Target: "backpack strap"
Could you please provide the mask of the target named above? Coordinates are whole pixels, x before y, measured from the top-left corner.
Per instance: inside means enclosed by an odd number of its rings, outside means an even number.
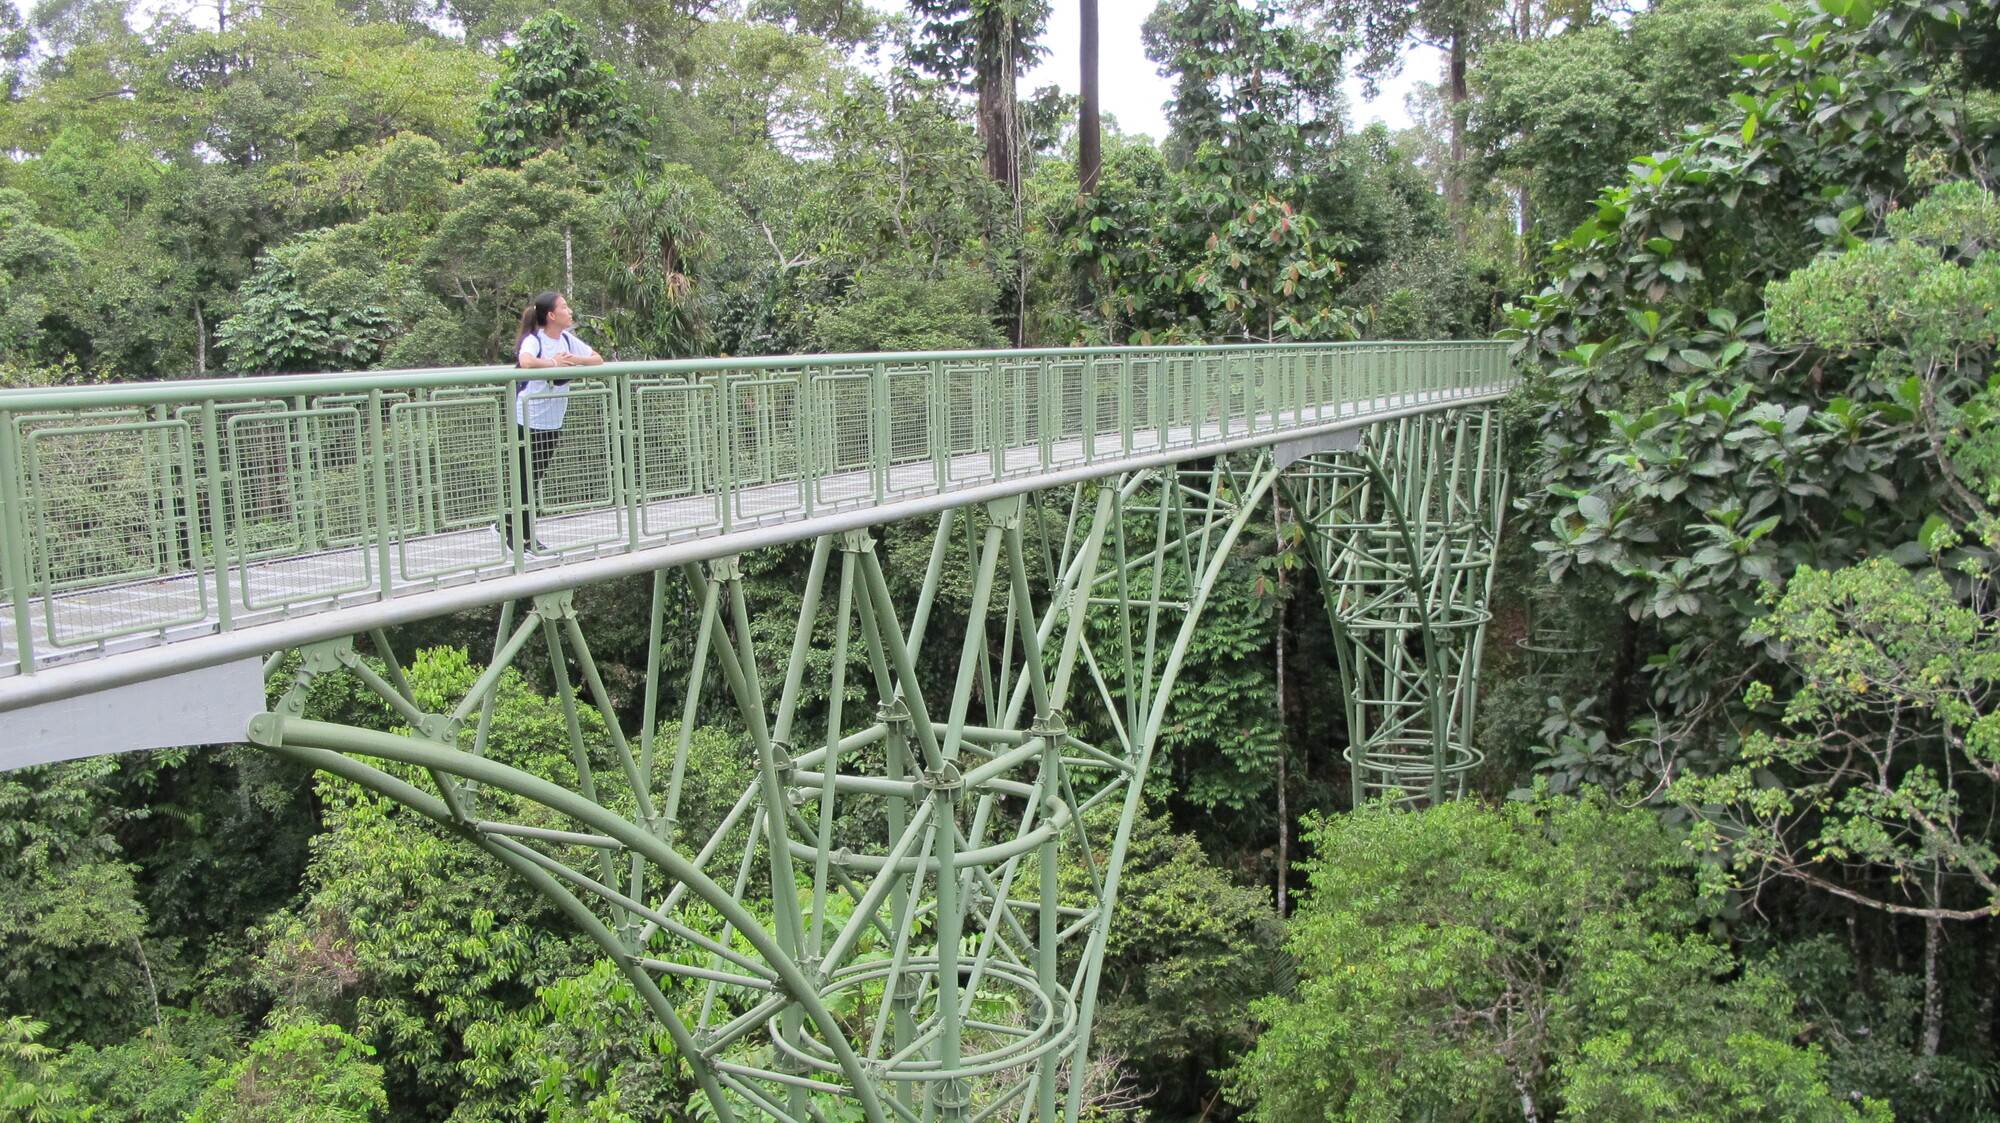
[[[543,357],[543,348],[539,332],[532,332],[525,338],[533,340],[535,347],[535,357],[539,358]],[[521,392],[522,387],[526,384],[517,384],[517,394]],[[520,368],[520,361],[517,348],[517,357],[516,368]]]

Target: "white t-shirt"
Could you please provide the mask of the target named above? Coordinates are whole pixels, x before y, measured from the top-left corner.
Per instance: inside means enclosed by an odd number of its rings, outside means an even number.
[[[553,379],[539,378],[524,381],[517,386],[516,407],[516,423],[534,430],[556,430],[562,426],[567,407],[567,385],[557,385]],[[522,338],[518,353],[519,357],[550,358],[564,354],[586,358],[596,354],[594,350],[566,329],[556,338],[537,331]]]

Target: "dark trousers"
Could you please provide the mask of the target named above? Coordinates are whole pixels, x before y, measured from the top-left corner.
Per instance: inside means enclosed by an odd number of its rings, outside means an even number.
[[[517,468],[517,491],[521,506],[521,523],[527,542],[534,543],[533,513],[537,504],[536,495],[542,478],[556,451],[561,429],[538,430],[518,425],[520,439],[518,445],[520,451]],[[510,518],[503,522],[502,535],[511,545],[514,524]]]

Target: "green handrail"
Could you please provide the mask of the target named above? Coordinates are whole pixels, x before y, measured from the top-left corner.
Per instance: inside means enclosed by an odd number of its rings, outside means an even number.
[[[1190,458],[1217,446],[1332,427],[1376,415],[1495,396],[1512,387],[1506,343],[1457,341],[1229,345],[760,357],[612,363],[574,372],[563,429],[540,468],[513,416],[519,384],[541,373],[493,367],[274,376],[0,390],[0,678],[68,660],[577,560],[1061,471],[1111,473],[1138,456]],[[517,530],[532,521],[546,543],[538,554]]]

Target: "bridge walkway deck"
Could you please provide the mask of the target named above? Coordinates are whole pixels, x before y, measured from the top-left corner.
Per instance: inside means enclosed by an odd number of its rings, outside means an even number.
[[[645,504],[637,512],[647,531],[636,551],[628,527],[634,510],[622,505],[570,513],[537,515],[536,534],[546,549],[517,560],[492,525],[397,538],[388,596],[397,600],[528,572],[546,574],[583,562],[664,546],[712,539],[716,556],[728,552],[726,541],[744,531],[798,524],[797,538],[809,535],[823,517],[882,506],[879,496],[944,498],[1012,480],[1031,491],[1047,463],[1113,472],[1132,459],[1178,453],[1181,460],[1210,455],[1231,436],[1275,443],[1297,433],[1355,424],[1428,401],[1434,394],[1384,396],[1372,402],[1332,402],[1270,416],[1254,430],[1217,424],[1133,431],[1128,448],[1123,432],[1105,431],[1094,444],[1114,446],[1115,453],[1094,455],[1082,438],[1007,448],[999,458],[988,452],[961,454],[943,463],[929,459],[785,482],[751,485],[727,495],[719,489]],[[215,574],[212,569],[170,577],[111,584],[30,600],[31,643],[42,668],[214,634],[219,629]],[[230,565],[223,584],[238,592],[231,627],[243,629],[384,600],[380,588],[367,581],[376,547],[365,545]],[[0,601],[0,678],[8,675],[19,655],[12,603]],[[56,642],[62,632],[124,632],[112,639],[69,646]],[[244,602],[249,590],[274,607],[258,608]],[[420,602],[411,602],[411,618],[425,616]],[[153,630],[146,625],[159,619],[175,622]],[[326,588],[348,591],[315,596]]]

